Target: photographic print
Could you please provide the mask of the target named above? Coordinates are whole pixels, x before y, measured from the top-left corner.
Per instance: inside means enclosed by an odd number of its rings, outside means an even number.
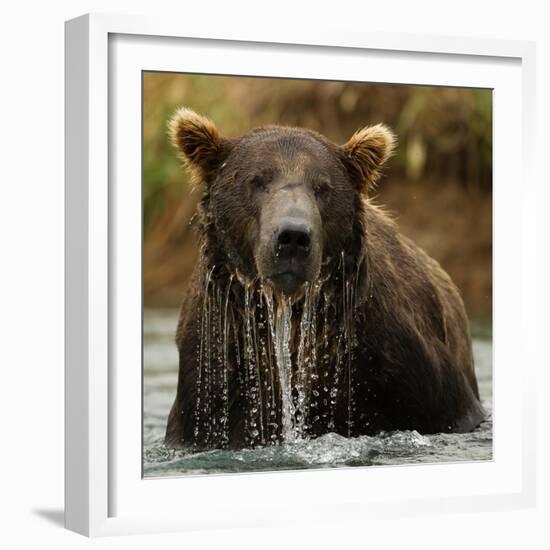
[[[150,72],[142,72],[143,335],[143,476],[148,477],[492,460],[492,89]]]

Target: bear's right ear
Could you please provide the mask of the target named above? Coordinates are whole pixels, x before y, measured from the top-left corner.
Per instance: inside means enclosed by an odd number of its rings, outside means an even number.
[[[196,183],[206,180],[215,172],[224,161],[231,149],[230,140],[223,138],[213,123],[207,118],[199,115],[188,108],[182,107],[174,114],[168,125],[169,135],[172,143],[178,151],[182,159],[190,169]]]
[[[386,126],[382,124],[377,125],[364,127],[356,132],[341,148],[344,154],[344,158],[347,165],[351,170],[361,192],[367,194],[375,185],[380,176],[381,169],[384,164],[392,154],[395,148],[396,142],[395,134]]]

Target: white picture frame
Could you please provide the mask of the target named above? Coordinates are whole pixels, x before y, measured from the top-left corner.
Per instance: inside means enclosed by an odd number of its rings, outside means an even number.
[[[296,521],[296,508],[284,502],[290,488],[301,495],[299,521],[323,521],[328,518],[394,517],[419,513],[516,509],[535,505],[535,448],[534,423],[536,358],[528,320],[535,317],[535,294],[526,277],[535,264],[534,240],[536,192],[532,178],[531,137],[534,133],[534,44],[522,42],[346,31],[342,29],[284,29],[266,34],[262,29],[242,31],[213,26],[211,21],[182,23],[166,18],[102,15],[86,15],[66,22],[66,467],[65,516],[66,528],[89,536],[245,526]],[[137,272],[141,250],[141,166],[141,86],[135,83],[143,70],[351,79],[423,84],[469,85],[494,88],[494,289],[495,435],[494,460],[484,463],[408,466],[143,480],[141,474],[141,271]],[[520,262],[507,256],[508,246],[521,251]],[[513,207],[515,224],[506,223]],[[250,499],[250,494],[271,496]]]

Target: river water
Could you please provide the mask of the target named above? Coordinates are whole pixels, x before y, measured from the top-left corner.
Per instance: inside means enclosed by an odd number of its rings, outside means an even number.
[[[359,466],[492,460],[492,345],[490,328],[485,324],[472,323],[473,348],[477,375],[482,402],[490,417],[474,431],[467,434],[449,434],[421,435],[414,431],[400,431],[380,434],[374,437],[364,436],[349,439],[333,433],[307,441],[300,441],[292,444],[237,451],[221,450],[193,453],[168,449],[163,444],[167,417],[174,398],[178,371],[178,356],[174,338],[178,310],[147,310],[144,314],[143,446],[143,477],[165,477],[179,475],[304,469],[309,468],[331,468],[341,466]]]

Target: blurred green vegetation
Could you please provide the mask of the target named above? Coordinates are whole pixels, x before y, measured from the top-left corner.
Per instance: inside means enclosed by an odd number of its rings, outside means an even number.
[[[199,195],[189,187],[189,180],[167,139],[166,124],[177,107],[184,105],[210,118],[226,136],[234,136],[265,124],[303,126],[319,131],[337,143],[343,143],[361,126],[383,122],[393,128],[398,137],[398,148],[377,191],[378,199],[394,213],[403,232],[412,237],[447,269],[461,290],[471,316],[490,318],[492,285],[492,90],[478,89],[242,77],[233,77],[146,72],[143,78],[144,295],[146,305],[178,305],[196,258],[196,244],[190,224]]]

